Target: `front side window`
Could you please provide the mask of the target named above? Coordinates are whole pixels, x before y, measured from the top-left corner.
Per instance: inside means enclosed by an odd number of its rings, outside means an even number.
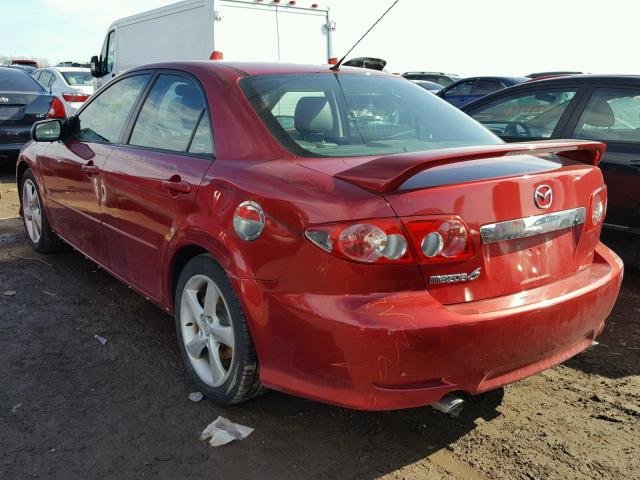
[[[555,89],[557,90],[540,90],[535,92],[519,94],[498,99],[467,113],[495,133],[503,137],[528,139],[533,138],[547,139],[551,137],[562,115],[576,94],[576,90]]]
[[[500,140],[457,109],[405,79],[378,75],[356,74],[323,74],[283,74],[250,76],[241,80],[241,87],[267,127],[283,145],[295,154],[303,156],[329,157],[380,155],[461,146],[500,144]]]
[[[594,92],[579,120],[572,138],[595,140],[607,142],[640,142],[640,89],[597,88]]]
[[[123,131],[129,115],[139,96],[149,79],[150,75],[144,74],[125,78],[111,85],[94,98],[78,116],[79,122],[79,131],[73,138],[87,142],[110,143],[118,142]]]
[[[111,73],[113,69],[114,58],[115,54],[115,31],[111,31],[108,35],[106,52],[106,56],[104,59],[105,73]]]
[[[198,86],[189,78],[176,75],[162,74],[157,79],[144,103],[132,132],[129,143],[133,145],[179,152],[187,152],[192,142],[196,128],[206,113],[204,98]],[[204,133],[200,132],[197,141],[202,143]],[[210,127],[205,123],[201,123],[203,129]],[[205,147],[193,147],[205,150]]]

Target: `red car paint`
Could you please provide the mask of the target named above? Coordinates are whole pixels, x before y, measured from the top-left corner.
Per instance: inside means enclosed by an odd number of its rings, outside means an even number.
[[[184,62],[141,67],[135,70],[159,68],[185,71],[201,80],[212,117],[216,161],[128,146],[77,142],[32,143],[23,150],[18,165],[18,176],[28,164],[36,174],[52,228],[72,245],[167,311],[173,313],[176,270],[189,256],[208,251],[227,272],[244,309],[259,358],[261,382],[267,387],[346,407],[375,410],[405,408],[434,403],[450,391],[483,392],[538,372],[583,351],[600,332],[618,294],[624,266],[615,254],[599,242],[600,227],[589,230],[585,223],[547,236],[483,245],[478,230],[482,225],[541,214],[532,199],[535,188],[545,182],[557,192],[552,211],[588,206],[592,193],[604,185],[597,165],[603,146],[592,142],[549,142],[414,153],[375,158],[300,158],[287,151],[268,131],[237,84],[246,74],[285,73],[330,74],[328,68],[274,64],[228,64],[217,62]],[[469,226],[475,253],[473,258],[452,262],[366,265],[342,259],[321,250],[303,236],[309,225],[399,217],[404,226],[412,217],[458,214]],[[527,153],[533,158],[544,147],[581,163],[544,173],[495,178],[426,189],[402,190],[401,182],[426,168],[452,168],[451,163]],[[266,225],[259,239],[249,243],[236,236],[231,219],[237,206],[248,199],[261,204],[266,214]],[[480,265],[483,276],[472,283],[429,285],[429,276],[469,272]],[[361,74],[361,70],[344,68],[339,75]]]

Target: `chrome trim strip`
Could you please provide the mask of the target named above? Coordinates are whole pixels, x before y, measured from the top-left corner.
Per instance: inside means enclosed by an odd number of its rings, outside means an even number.
[[[509,240],[524,238],[553,232],[585,223],[586,210],[583,206],[578,208],[512,220],[481,226],[480,231],[482,242],[486,244]]]

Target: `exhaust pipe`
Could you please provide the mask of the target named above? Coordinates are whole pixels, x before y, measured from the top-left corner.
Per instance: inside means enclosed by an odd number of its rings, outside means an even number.
[[[458,417],[463,408],[464,400],[458,396],[450,392],[437,402],[429,405],[434,409],[440,412],[445,413],[454,417]]]
[[[598,346],[599,346],[599,342],[595,341],[594,341],[582,352],[585,353],[589,351]]]

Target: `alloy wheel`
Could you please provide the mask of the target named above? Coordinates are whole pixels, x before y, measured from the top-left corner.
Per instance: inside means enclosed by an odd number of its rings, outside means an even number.
[[[29,237],[34,244],[37,244],[41,237],[42,229],[42,213],[39,198],[35,184],[31,179],[27,179],[23,184],[22,195],[22,202],[24,221],[26,230]]]
[[[235,344],[230,311],[226,301],[220,289],[212,279],[204,275],[195,275],[188,280],[182,292],[180,306],[180,324],[182,337],[189,360],[195,372],[204,383],[212,387],[217,387],[223,384],[229,376],[233,359]]]

